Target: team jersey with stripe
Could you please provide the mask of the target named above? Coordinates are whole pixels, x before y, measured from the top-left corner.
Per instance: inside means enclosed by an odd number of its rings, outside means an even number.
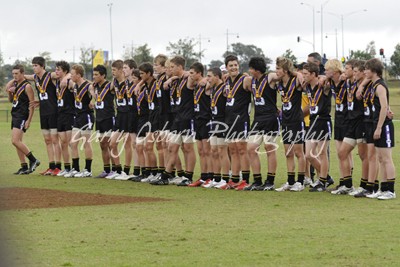
[[[225,89],[227,97],[225,112],[225,122],[228,124],[233,124],[237,119],[237,122],[244,122],[249,121],[249,117],[251,100],[251,92],[244,89],[243,84],[244,79],[246,76],[242,74],[238,74],[233,81],[231,77],[228,77],[225,83]]]

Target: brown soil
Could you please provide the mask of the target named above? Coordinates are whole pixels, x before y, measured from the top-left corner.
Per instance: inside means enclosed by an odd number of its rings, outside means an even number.
[[[57,190],[13,187],[14,188],[0,188],[0,210],[28,209],[45,208],[55,208],[73,206],[107,205],[127,203],[148,202],[168,201],[168,199],[145,197],[135,197],[87,193],[69,192]]]

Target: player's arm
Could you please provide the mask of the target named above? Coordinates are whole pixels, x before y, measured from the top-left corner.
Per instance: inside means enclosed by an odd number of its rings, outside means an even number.
[[[34,103],[35,101],[34,91],[33,90],[31,85],[29,84],[27,84],[25,88],[25,92],[28,97],[30,103]],[[30,126],[31,121],[33,117],[35,106],[33,105],[29,105],[29,115],[24,127],[26,128],[24,129],[28,129]]]
[[[24,76],[26,80],[30,81],[34,81],[35,79],[34,80],[34,75],[29,75],[25,74]]]
[[[247,75],[244,79],[243,84],[243,88],[247,91],[251,92],[252,81],[252,77],[248,76]]]
[[[195,90],[194,89],[197,84],[189,75],[187,83],[187,88],[191,90]]]
[[[377,125],[373,138],[376,140],[380,139],[382,128],[382,127],[387,115],[388,105],[387,99],[386,90],[382,85],[379,85],[376,89],[375,94],[378,96],[381,108],[380,110],[379,117]]]

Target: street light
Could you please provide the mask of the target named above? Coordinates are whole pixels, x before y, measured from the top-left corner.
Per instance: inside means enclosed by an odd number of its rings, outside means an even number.
[[[313,48],[313,52],[315,52],[315,9],[314,5],[309,4],[309,3],[302,2],[299,4],[304,5],[310,7],[312,9],[313,17],[313,43],[312,41]]]
[[[226,51],[229,51],[229,35],[236,35],[236,38],[239,38],[239,33],[233,33],[229,32],[229,29],[227,29],[226,34],[226,39],[227,47]]]
[[[207,40],[207,42],[210,42],[210,38],[206,37],[202,37],[200,33],[199,35],[198,41],[199,43],[199,61],[201,64],[202,56],[203,58],[202,51],[202,40]]]
[[[332,15],[341,19],[342,37],[342,57],[344,58],[345,49],[344,48],[344,19],[348,17],[357,13],[364,12],[368,11],[366,10],[368,9],[361,9],[363,10],[358,10],[344,14],[340,14],[329,12],[326,13]]]
[[[323,48],[323,41],[324,37],[323,32],[323,10],[324,6],[331,0],[329,0],[325,1],[322,5],[321,3],[321,11],[320,9],[321,17],[321,56],[324,57]]]
[[[113,44],[112,27],[112,8],[113,4],[112,2],[106,5],[109,7],[110,26],[110,32],[111,48],[111,63],[113,60]]]

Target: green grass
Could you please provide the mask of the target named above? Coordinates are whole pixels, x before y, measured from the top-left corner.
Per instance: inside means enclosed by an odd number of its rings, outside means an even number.
[[[398,223],[400,219],[400,200],[384,201],[357,199],[347,196],[333,196],[327,193],[255,192],[239,192],[186,188],[179,188],[175,186],[157,187],[138,183],[89,179],[71,179],[48,177],[40,177],[37,173],[27,176],[9,175],[18,168],[18,159],[10,141],[9,123],[0,123],[0,186],[5,187],[13,186],[118,195],[168,198],[174,201],[150,203],[136,203],[112,205],[5,211],[0,212],[3,228],[8,232],[3,243],[10,246],[9,256],[20,266],[260,266],[399,266],[400,234]],[[38,170],[46,168],[46,155],[38,123],[34,122],[25,137],[26,143],[44,163]],[[282,148],[280,148],[276,184],[284,183],[286,179],[286,166]],[[339,173],[333,140],[331,146],[331,174],[337,180]],[[100,148],[98,144],[93,144],[95,155],[93,166],[95,173],[101,170]],[[396,122],[396,147],[393,154],[396,166],[400,159],[398,151],[400,136],[400,122]],[[360,161],[354,151],[355,173],[355,184],[360,180]],[[400,94],[393,94],[392,100],[398,102]],[[266,161],[263,157],[263,173],[265,179]],[[195,172],[199,174],[198,164]],[[398,183],[395,189],[400,190]]]

